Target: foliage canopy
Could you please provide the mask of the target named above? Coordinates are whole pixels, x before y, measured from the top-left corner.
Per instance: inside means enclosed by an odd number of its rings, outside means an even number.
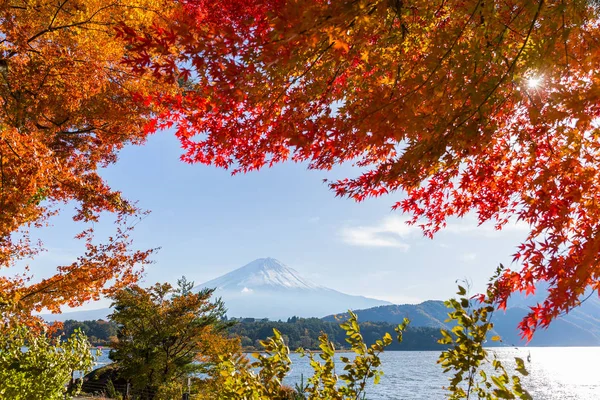
[[[513,255],[519,266],[502,274],[496,294],[502,307],[513,290],[533,292],[537,281],[550,282],[549,296],[520,325],[526,336],[577,304],[587,287],[600,288],[600,219],[598,111],[599,8],[597,2],[585,0],[488,1],[478,0],[345,0],[333,2],[298,0],[213,1],[105,0],[36,1],[0,5],[0,96],[3,102],[0,111],[0,266],[9,266],[41,249],[29,241],[29,228],[44,225],[64,201],[79,204],[75,220],[94,223],[103,211],[115,213],[120,226],[108,243],[95,243],[91,227],[77,236],[86,242],[86,253],[70,265],[60,266],[56,275],[32,285],[23,276],[0,278],[0,303],[21,312],[46,307],[56,312],[62,303],[74,306],[112,291],[137,279],[135,265],[145,262],[150,252],[131,250],[126,219],[141,212],[104,183],[96,168],[114,161],[121,146],[142,143],[148,133],[177,124],[177,134],[185,150],[184,161],[212,164],[242,172],[290,159],[307,162],[311,168],[326,170],[350,160],[364,169],[358,177],[329,183],[336,194],[359,200],[401,190],[407,195],[392,206],[409,213],[429,237],[444,227],[450,217],[476,213],[480,223],[491,221],[498,229],[517,220],[530,226],[530,234]]]
[[[445,226],[449,217],[475,212],[480,223],[491,221],[498,229],[515,220],[530,225],[530,234],[513,255],[523,269],[505,270],[496,296],[503,306],[512,291],[534,292],[536,281],[550,282],[549,296],[520,325],[526,337],[538,326],[547,326],[553,318],[577,305],[587,287],[600,288],[600,217],[598,113],[600,40],[599,7],[589,0],[485,0],[376,0],[306,1],[258,0],[249,2],[182,1],[174,11],[172,23],[149,34],[122,26],[122,33],[132,47],[127,61],[135,70],[187,80],[185,94],[154,99],[170,105],[169,113],[156,120],[160,128],[177,122],[177,134],[185,150],[184,161],[217,165],[240,173],[291,159],[306,162],[311,168],[328,170],[348,160],[365,169],[358,177],[329,183],[336,194],[359,200],[401,190],[407,195],[393,206],[411,214],[429,237]]]
[[[155,108],[139,99],[159,87],[156,78],[137,76],[121,62],[126,52],[126,43],[117,37],[115,27],[120,23],[140,30],[164,18],[171,2],[158,0],[55,0],[26,1],[1,1],[0,13],[0,268],[10,267],[37,254],[44,247],[30,237],[30,228],[46,226],[54,215],[68,202],[76,208],[74,220],[83,224],[83,231],[76,237],[85,243],[85,252],[71,264],[58,266],[54,275],[31,282],[31,275],[0,276],[0,305],[2,311],[27,316],[32,309],[58,311],[61,304],[76,306],[126,285],[136,279],[139,272],[135,267],[144,264],[150,252],[132,249],[129,234],[132,220],[136,220],[143,212],[106,184],[98,172],[98,168],[114,162],[120,149],[126,144],[142,144],[148,132],[144,128]],[[94,239],[93,225],[104,211],[116,217],[117,231],[103,243]],[[168,92],[169,86],[161,86],[161,90]]]

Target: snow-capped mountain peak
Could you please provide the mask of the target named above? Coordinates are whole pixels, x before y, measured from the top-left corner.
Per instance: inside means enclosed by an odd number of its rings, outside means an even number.
[[[322,287],[300,276],[298,272],[279,261],[273,258],[260,258],[244,266],[215,279],[198,286],[196,288],[216,288],[219,290],[238,290],[242,292],[250,292],[257,289],[264,288],[274,289],[278,288],[293,289],[318,289]]]

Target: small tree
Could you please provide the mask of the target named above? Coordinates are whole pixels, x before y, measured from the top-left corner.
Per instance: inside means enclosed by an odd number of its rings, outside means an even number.
[[[62,400],[67,390],[67,385],[74,371],[88,372],[92,368],[94,361],[90,345],[85,334],[77,330],[65,341],[61,343],[57,337],[53,339],[44,333],[39,333],[32,329],[21,325],[12,325],[0,331],[0,398],[15,400],[43,399],[48,400]]]
[[[500,266],[492,280],[486,294],[480,296],[476,299],[467,297],[467,289],[460,286],[458,291],[459,299],[451,299],[445,302],[446,306],[453,311],[448,314],[449,318],[447,322],[456,321],[456,326],[451,330],[441,329],[442,337],[438,342],[452,346],[447,350],[442,352],[438,361],[445,373],[453,372],[448,389],[450,399],[485,399],[489,400],[508,399],[516,399],[529,400],[532,396],[522,387],[520,376],[528,375],[523,360],[515,357],[517,375],[509,376],[505,368],[495,355],[491,357],[484,345],[493,327],[491,320],[495,307],[494,301],[497,288],[496,278],[501,275],[504,267]],[[500,341],[500,336],[492,336],[491,340]]]
[[[212,345],[222,348],[235,347],[235,342],[224,337],[224,330],[230,325],[222,320],[226,310],[220,299],[211,303],[210,298],[214,290],[205,289],[197,293],[192,292],[193,283],[184,278],[178,281],[178,287],[174,288],[168,283],[158,283],[147,289],[135,286],[123,290],[112,296],[114,311],[110,318],[120,326],[117,338],[109,357],[119,366],[120,376],[128,380],[136,391],[148,393],[172,393],[175,386],[180,385],[184,378],[193,373],[208,373],[213,366],[216,349]]]

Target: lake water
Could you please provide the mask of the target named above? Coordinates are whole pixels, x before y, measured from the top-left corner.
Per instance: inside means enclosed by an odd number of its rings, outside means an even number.
[[[600,358],[600,347],[576,347],[532,348],[498,348],[493,350],[506,367],[514,367],[514,357],[520,357],[525,360],[529,351],[531,355],[531,363],[525,363],[530,375],[522,379],[524,386],[536,400],[600,400],[600,369],[598,365]],[[440,352],[434,351],[400,351],[396,352],[387,352],[381,355],[384,374],[379,385],[370,386],[367,395],[367,399],[374,400],[426,400],[444,399],[446,392],[442,389],[448,382],[448,375],[443,374],[440,367],[436,362]],[[313,374],[307,358],[302,358],[297,354],[292,354],[292,370],[284,382],[291,386],[300,381],[302,374],[305,378]],[[108,361],[106,350],[99,362],[104,365]]]

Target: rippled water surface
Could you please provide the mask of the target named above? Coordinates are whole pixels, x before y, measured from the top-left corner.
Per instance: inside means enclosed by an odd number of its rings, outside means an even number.
[[[534,399],[547,400],[600,400],[600,347],[590,348],[535,348],[502,348],[493,350],[506,367],[514,366],[514,357],[526,358],[529,351],[532,359],[526,366],[531,375],[523,378],[524,387],[531,393]],[[367,400],[394,400],[445,399],[445,393],[442,387],[448,383],[448,376],[444,375],[436,361],[440,352],[428,351],[385,352],[381,357],[384,375],[379,385],[368,387]],[[300,381],[301,375],[305,377],[310,376],[312,372],[307,359],[293,353],[292,358],[292,370],[285,382],[290,385]],[[105,352],[99,361],[104,364],[107,360]]]

